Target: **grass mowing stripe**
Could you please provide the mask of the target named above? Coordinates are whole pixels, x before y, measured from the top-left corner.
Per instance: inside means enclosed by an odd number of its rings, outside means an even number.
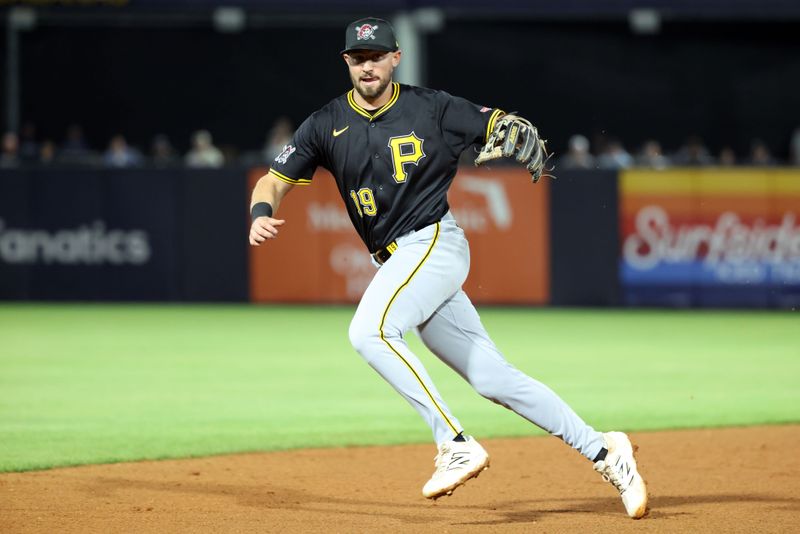
[[[350,348],[346,333],[353,307],[126,305],[46,305],[0,303],[0,471],[35,469],[63,465],[303,447],[356,445],[430,441],[430,432],[414,411]],[[800,420],[796,407],[800,404],[800,330],[797,314],[785,312],[687,312],[640,310],[489,309],[482,309],[482,319],[499,347],[516,366],[552,387],[597,429],[652,429],[791,422]],[[468,431],[479,436],[510,436],[542,433],[520,418],[477,396],[458,376],[431,355],[410,335],[410,346],[421,355],[442,394]]]

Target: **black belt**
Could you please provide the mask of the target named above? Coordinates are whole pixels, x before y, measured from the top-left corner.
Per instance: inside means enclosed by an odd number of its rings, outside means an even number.
[[[393,241],[385,247],[379,250],[372,254],[373,259],[380,265],[384,264],[398,248],[396,241]]]

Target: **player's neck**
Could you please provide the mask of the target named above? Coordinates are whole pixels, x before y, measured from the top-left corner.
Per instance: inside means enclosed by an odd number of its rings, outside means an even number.
[[[378,109],[390,101],[393,94],[394,84],[390,82],[381,94],[373,98],[368,99],[364,97],[357,91],[353,91],[353,96],[356,103],[363,108],[369,110],[374,110]]]

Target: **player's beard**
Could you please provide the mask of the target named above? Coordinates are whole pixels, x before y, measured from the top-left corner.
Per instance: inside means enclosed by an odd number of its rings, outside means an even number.
[[[387,88],[392,79],[389,75],[384,79],[380,79],[380,83],[378,85],[370,87],[362,87],[360,78],[356,79],[351,76],[354,88],[361,96],[363,98],[368,101],[372,100],[382,95]]]

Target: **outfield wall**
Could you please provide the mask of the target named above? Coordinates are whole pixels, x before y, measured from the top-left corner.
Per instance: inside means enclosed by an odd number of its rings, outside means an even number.
[[[529,175],[523,168],[511,167],[490,169],[463,167],[459,171],[449,192],[448,201],[452,211],[470,241],[472,267],[464,289],[476,303],[546,304],[550,301],[549,220],[548,214],[549,184],[544,182],[532,188]],[[250,297],[253,302],[357,302],[374,275],[375,270],[364,244],[354,230],[332,177],[327,171],[318,170],[311,186],[295,188],[282,206],[280,216],[288,222],[280,229],[281,237],[267,247],[250,248]],[[251,171],[251,185],[264,173],[265,168]]]
[[[28,300],[213,301],[241,301],[247,299],[247,250],[243,237],[248,223],[246,185],[242,173],[234,171],[143,170],[43,170],[0,171],[0,299]]]
[[[691,169],[660,171],[561,171],[557,180],[531,185],[525,171],[515,167],[498,167],[490,170],[465,167],[460,170],[448,197],[453,211],[470,239],[473,265],[465,288],[476,303],[542,305],[712,307],[765,307],[794,308],[800,305],[800,169]],[[321,170],[310,187],[297,187],[280,211],[287,222],[280,239],[256,250],[246,244],[248,192],[265,169],[208,171],[188,170],[42,170],[0,171],[0,300],[221,301],[355,303],[374,272],[364,247],[352,228],[330,175]]]

